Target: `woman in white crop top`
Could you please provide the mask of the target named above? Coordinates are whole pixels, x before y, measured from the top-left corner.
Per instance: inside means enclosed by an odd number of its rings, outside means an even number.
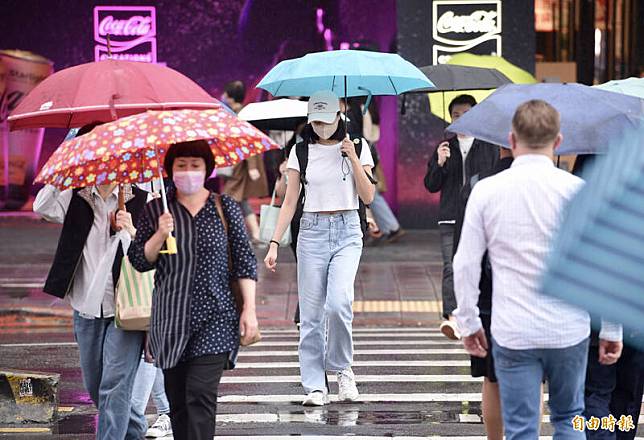
[[[300,334],[299,353],[302,384],[307,395],[302,405],[321,406],[328,403],[326,371],[338,373],[339,401],[357,400],[358,392],[351,367],[353,360],[352,332],[354,283],[362,251],[362,234],[358,212],[359,198],[367,205],[374,199],[375,186],[370,180],[373,161],[369,148],[364,140],[359,158],[352,141],[346,136],[344,122],[340,118],[339,98],[331,92],[325,91],[312,95],[308,104],[308,124],[304,129],[303,138],[308,140],[308,161],[306,169],[304,212],[301,219],[297,245],[297,265],[300,314]],[[278,243],[295,213],[299,197],[301,172],[297,155],[297,147],[293,147],[288,162],[288,181],[286,195],[265,261],[267,269],[276,272]]]

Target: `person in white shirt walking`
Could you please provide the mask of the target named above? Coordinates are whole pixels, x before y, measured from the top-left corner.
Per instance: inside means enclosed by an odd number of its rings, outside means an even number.
[[[533,100],[520,105],[513,118],[510,142],[515,159],[510,169],[479,182],[472,191],[466,209],[461,238],[454,260],[454,284],[458,307],[454,313],[467,351],[472,355],[482,357],[492,348],[500,388],[503,419],[507,439],[535,439],[539,436],[541,383],[544,378],[548,381],[550,417],[556,439],[585,439],[584,433],[573,429],[573,419],[584,412],[584,385],[590,329],[589,313],[540,292],[539,284],[552,239],[564,207],[582,185],[582,180],[553,166],[553,151],[562,142],[559,113],[545,101]],[[493,340],[488,341],[482,328],[477,305],[482,258],[486,249],[492,266],[493,285],[491,333]],[[599,354],[600,363],[609,364],[616,362],[621,352],[621,326],[603,322]]]
[[[144,332],[123,330],[115,326],[114,319],[115,305],[114,301],[115,287],[119,278],[122,258],[136,232],[133,225],[147,200],[147,193],[129,185],[123,186],[126,211],[118,210],[118,189],[116,185],[102,185],[63,191],[48,185],[39,192],[34,203],[34,211],[46,220],[63,225],[54,260],[43,290],[47,293],[68,301],[73,309],[74,335],[79,348],[80,362],[84,385],[98,410],[97,440],[141,439],[147,429],[147,423],[143,415],[132,411],[131,400],[133,386],[143,348]],[[88,132],[97,124],[81,128],[78,135]]]
[[[339,98],[329,90],[312,95],[308,104],[308,123],[303,133],[306,144],[292,148],[288,162],[288,181],[286,195],[265,261],[266,267],[274,273],[277,263],[277,247],[298,206],[301,182],[305,196],[297,243],[298,290],[301,320],[299,353],[302,382],[307,396],[303,402],[304,406],[322,406],[328,403],[328,391],[325,379],[326,370],[338,373],[339,400],[354,401],[359,395],[352,369],[353,355],[352,333],[354,284],[363,248],[359,206],[359,197],[366,205],[373,200],[375,187],[371,180],[372,159],[368,146],[364,140],[359,155],[353,142],[348,139],[344,123],[340,118]],[[300,169],[300,155],[308,151],[307,165]]]

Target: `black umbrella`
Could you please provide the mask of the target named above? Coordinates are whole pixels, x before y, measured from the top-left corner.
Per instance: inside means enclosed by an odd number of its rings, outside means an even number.
[[[409,93],[447,92],[451,91],[472,90],[481,90],[494,89],[504,85],[513,83],[510,79],[498,70],[493,68],[484,68],[465,66],[446,64],[424,66],[419,68],[434,84],[436,88],[427,88],[417,89],[407,92],[403,96],[401,114],[405,114],[405,95]]]

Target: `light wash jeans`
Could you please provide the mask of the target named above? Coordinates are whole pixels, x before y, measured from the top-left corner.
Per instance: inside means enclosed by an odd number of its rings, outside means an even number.
[[[391,210],[387,202],[381,194],[377,191],[375,191],[374,199],[370,205],[370,208],[380,231],[385,235],[396,231],[400,229],[400,224]]]
[[[165,414],[169,414],[169,403],[165,393],[163,373],[162,370],[147,362],[142,358],[140,362],[132,393],[132,411],[139,417],[144,417],[149,398],[152,396],[158,415]]]
[[[352,305],[354,297],[354,283],[358,268],[363,246],[359,216],[357,210],[338,214],[304,213],[301,219],[297,250],[298,290],[301,320],[299,354],[302,383],[306,393],[317,390],[326,390],[325,371],[340,371],[350,367],[353,361],[352,323],[353,317]]]
[[[74,311],[74,335],[79,347],[80,361],[84,384],[98,410],[98,423],[96,436],[97,440],[139,440],[144,436],[147,428],[145,418],[137,417],[131,410],[132,389],[142,353],[144,332],[125,331],[115,327],[113,318],[91,319],[84,318]]]
[[[493,353],[496,373],[500,389],[501,404],[506,440],[538,439],[541,413],[540,403],[541,384],[544,377],[548,383],[550,419],[554,429],[553,439],[558,440],[586,439],[585,432],[573,430],[573,417],[584,414],[584,392],[589,340],[586,339],[577,345],[560,349],[546,349],[512,350],[500,346],[493,340]]]

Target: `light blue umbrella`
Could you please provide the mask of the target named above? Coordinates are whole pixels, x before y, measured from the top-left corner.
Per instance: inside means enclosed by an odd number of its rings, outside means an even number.
[[[324,90],[331,90],[339,96],[397,95],[414,89],[435,87],[430,80],[415,66],[396,54],[354,50],[338,50],[324,52],[310,53],[300,58],[283,61],[270,70],[257,86],[269,92],[274,96],[310,96],[316,92]]]
[[[614,80],[592,87],[612,92],[633,96],[644,99],[644,78],[638,78],[633,77],[621,80]]]
[[[511,121],[517,107],[528,100],[539,99],[546,101],[556,108],[561,113],[561,131],[563,135],[563,141],[556,153],[561,154],[594,154],[606,152],[611,141],[619,137],[624,130],[637,127],[637,121],[644,117],[644,101],[635,97],[608,92],[600,89],[574,83],[563,84],[542,83],[529,85],[521,84],[512,84],[501,87],[447,128],[451,132],[468,135],[509,148],[508,134],[511,129]]]
[[[587,183],[569,204],[562,219],[562,225],[555,237],[542,286],[543,293],[558,297],[609,320],[622,323],[631,330],[644,330],[644,130],[630,129],[613,139],[609,154],[597,159],[595,164],[586,175]],[[644,336],[639,339],[639,343],[644,349]]]

